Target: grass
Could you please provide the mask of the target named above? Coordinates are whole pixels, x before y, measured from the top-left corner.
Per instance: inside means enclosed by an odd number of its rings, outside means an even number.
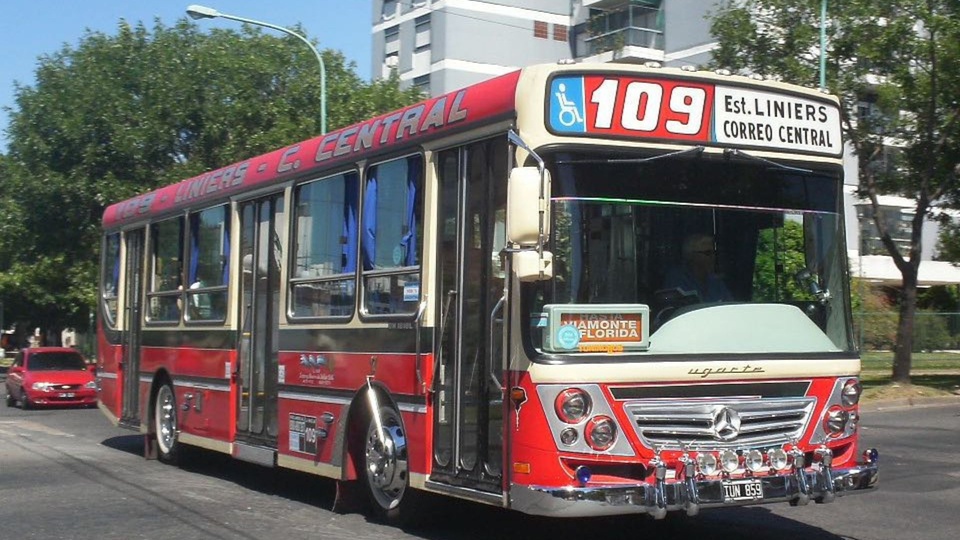
[[[911,399],[921,397],[941,397],[960,394],[960,353],[950,352],[935,352],[913,353],[911,365],[911,384],[896,384],[891,382],[893,352],[863,352],[862,357],[862,368],[861,381],[864,388],[863,401],[870,401],[896,399]]]

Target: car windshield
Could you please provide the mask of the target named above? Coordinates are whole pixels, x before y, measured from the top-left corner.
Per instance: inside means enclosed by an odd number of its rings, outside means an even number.
[[[81,355],[77,353],[65,352],[43,352],[29,355],[27,367],[29,371],[57,371],[86,370],[87,366]]]
[[[648,354],[813,353],[853,351],[839,175],[834,173],[806,171],[761,160],[723,160],[684,156],[643,161],[622,155],[610,156],[558,153],[548,160],[552,175],[552,228],[548,248],[553,254],[553,279],[530,285],[527,290],[532,346],[548,351],[557,338],[546,331],[547,314],[574,305],[591,314],[636,305],[648,311],[649,341],[641,351]]]

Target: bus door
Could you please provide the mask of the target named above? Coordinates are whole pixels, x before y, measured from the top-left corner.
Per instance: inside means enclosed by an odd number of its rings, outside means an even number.
[[[439,157],[440,211],[440,233],[438,255],[440,294],[436,296],[438,344],[434,392],[434,429],[433,480],[496,493],[502,493],[503,431],[503,336],[504,276],[500,251],[504,244],[504,221],[506,201],[507,147],[503,137],[442,152]]]
[[[241,267],[239,317],[240,338],[235,373],[239,390],[237,408],[237,438],[260,447],[275,448],[278,428],[277,399],[280,264],[283,256],[281,241],[281,226],[284,204],[283,195],[274,195],[240,204],[240,253]]]
[[[125,287],[124,334],[121,381],[122,402],[120,423],[138,426],[140,421],[139,410],[139,377],[142,310],[144,242],[145,237],[144,228],[125,232]]]

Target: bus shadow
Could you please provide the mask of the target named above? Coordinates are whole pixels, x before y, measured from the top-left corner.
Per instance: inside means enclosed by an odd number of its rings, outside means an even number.
[[[741,540],[746,537],[755,540],[855,540],[849,537],[840,536],[826,530],[774,514],[768,508],[762,507],[704,510],[696,518],[673,512],[661,521],[638,515],[595,518],[575,518],[571,519],[530,516],[515,512],[442,497],[431,497],[430,517],[414,526],[404,527],[405,532],[418,537],[433,540],[486,540],[492,538],[522,538],[529,540],[568,538],[590,538],[602,534],[604,540],[634,540],[638,538],[696,538],[700,540]]]

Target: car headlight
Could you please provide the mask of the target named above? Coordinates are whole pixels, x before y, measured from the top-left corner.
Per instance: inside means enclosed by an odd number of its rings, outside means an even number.
[[[32,386],[32,390],[47,392],[51,391],[52,383],[46,382],[35,382]]]
[[[823,426],[826,432],[831,436],[837,436],[841,434],[845,431],[849,417],[848,411],[844,410],[837,406],[834,406],[829,409],[824,417]]]
[[[88,381],[84,386],[85,388],[90,389],[96,389],[96,382],[94,381]]]
[[[859,401],[862,391],[862,387],[857,379],[848,379],[844,385],[841,392],[841,401],[844,406],[849,407],[856,405]]]
[[[590,413],[591,407],[591,401],[589,395],[579,388],[570,388],[561,392],[557,397],[554,404],[556,413],[560,420],[568,424],[578,424]]]
[[[596,451],[604,451],[610,448],[615,442],[617,435],[617,428],[613,420],[609,417],[602,415],[594,417],[587,423],[585,437],[586,441],[591,448]]]

